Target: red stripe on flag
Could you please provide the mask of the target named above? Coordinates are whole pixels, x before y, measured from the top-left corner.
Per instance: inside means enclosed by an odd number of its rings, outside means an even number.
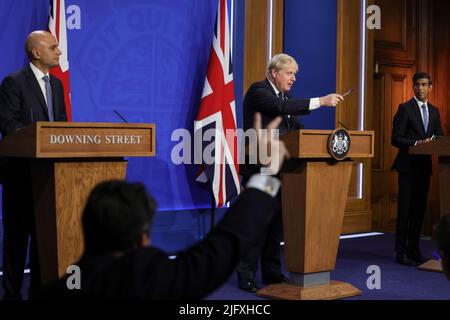
[[[67,36],[67,30],[61,28],[66,28],[65,13],[65,6],[64,1],[60,0],[51,0],[53,4],[52,8],[56,11],[53,12],[54,23],[55,25],[53,31],[50,27],[51,21],[51,14],[49,17],[49,30],[58,41],[60,50],[68,51]],[[70,93],[70,82],[68,64],[64,57],[68,57],[68,53],[64,51],[60,58],[60,66],[51,69],[50,71],[51,75],[56,77],[61,80],[63,85],[65,106],[66,106],[66,111],[67,117],[69,122],[72,121],[71,102]],[[67,67],[67,71],[66,69],[64,73],[61,68],[61,62]]]

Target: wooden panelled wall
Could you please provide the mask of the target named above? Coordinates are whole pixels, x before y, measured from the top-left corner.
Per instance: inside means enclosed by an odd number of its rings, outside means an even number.
[[[390,141],[393,117],[400,102],[406,101],[412,97],[412,75],[418,70],[430,73],[433,80],[433,89],[430,99],[440,110],[444,131],[448,134],[450,123],[450,115],[447,104],[450,98],[450,2],[445,0],[368,0],[366,5],[377,4],[381,9],[382,30],[366,30],[366,59],[364,105],[364,130],[374,130],[376,139],[375,156],[372,160],[358,162],[363,164],[363,199],[357,199],[357,176],[354,168],[345,214],[343,233],[374,230],[393,231],[396,223],[397,175],[391,168],[397,150],[391,146]],[[358,107],[361,95],[360,89],[361,28],[365,27],[361,22],[361,0],[338,0],[337,55],[337,68],[336,91],[343,92],[350,88],[355,90],[336,110],[336,127],[358,128],[359,114]],[[265,68],[268,57],[268,30],[269,0],[246,0],[245,30],[244,93],[252,82],[264,78]],[[432,226],[439,217],[439,199],[437,175],[433,175],[424,227],[425,234],[429,234]],[[274,48],[272,54],[283,51],[283,0],[274,0]],[[434,172],[437,172],[436,159],[434,159]]]
[[[265,69],[270,56],[283,52],[283,32],[284,0],[273,0],[273,15],[272,19],[273,23],[272,38],[272,52],[269,53],[269,42],[270,32],[269,28],[270,0],[245,0],[245,4],[244,59],[244,86],[243,88],[244,94],[252,83],[264,79],[266,74]]]
[[[336,109],[336,127],[341,127],[339,122],[344,124],[347,128],[357,129],[359,116],[358,107],[361,92],[359,92],[360,72],[361,5],[359,0],[338,0],[338,26],[337,35],[338,39],[337,58],[338,63],[337,68],[336,91],[343,92],[350,88],[354,88],[354,93],[347,98],[345,102]],[[273,50],[269,55],[269,29],[269,0],[245,0],[245,32],[244,65],[244,94],[252,82],[263,79],[265,75],[265,67],[270,56],[283,51],[283,0],[274,0],[273,13]],[[367,231],[372,230],[371,191],[371,161],[357,161],[357,163],[363,163],[363,191],[361,200],[357,198],[357,164],[354,166],[344,220],[343,233]],[[368,35],[367,48],[369,53],[366,59],[367,70],[372,70],[373,65],[373,39],[373,35]],[[365,93],[366,104],[370,104],[372,100],[372,71],[370,71],[366,80],[369,89]],[[365,115],[365,121],[369,122],[371,107]],[[365,129],[372,129],[370,126]]]
[[[344,102],[336,108],[336,129],[343,126],[353,130],[359,130],[361,114],[363,109],[364,130],[372,130],[370,123],[372,98],[373,94],[373,85],[372,76],[367,74],[373,67],[373,32],[367,32],[365,48],[366,53],[365,62],[366,69],[364,78],[365,88],[364,93],[360,88],[360,84],[363,79],[361,75],[362,57],[361,43],[362,35],[362,9],[360,0],[338,0],[337,56],[336,85],[336,91],[342,93],[353,88],[353,93],[345,98]],[[343,233],[363,232],[372,230],[371,189],[371,159],[355,159],[344,220]],[[360,199],[358,195],[358,182],[357,167],[362,163],[362,193]],[[364,108],[360,107],[362,97],[364,101]],[[374,1],[369,0],[368,6]]]
[[[449,45],[450,15],[450,5],[448,1],[438,0],[376,0],[375,3],[381,8],[382,20],[381,30],[375,31],[375,66],[373,75],[374,87],[373,109],[371,123],[376,133],[376,154],[372,166],[372,206],[374,214],[374,228],[383,231],[393,230],[396,222],[397,194],[397,174],[390,169],[398,149],[391,146],[390,141],[393,117],[400,103],[409,99],[413,96],[412,84],[412,76],[417,71],[429,72],[433,81],[433,90],[430,97],[430,101],[439,108],[444,131],[448,134],[448,125],[450,118],[447,105],[450,97],[449,83],[450,63]],[[428,200],[427,212],[424,227],[425,234],[430,234],[432,225],[439,219],[439,198],[436,159],[434,160],[432,183]]]

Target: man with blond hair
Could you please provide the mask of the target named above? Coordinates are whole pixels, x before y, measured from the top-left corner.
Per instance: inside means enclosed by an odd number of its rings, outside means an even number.
[[[251,128],[255,112],[260,112],[262,116],[262,126],[266,127],[275,117],[282,116],[282,121],[279,127],[279,134],[301,129],[301,125],[296,117],[309,114],[313,110],[317,109],[322,106],[335,106],[344,99],[341,95],[334,93],[321,97],[309,99],[292,99],[290,93],[292,86],[296,80],[296,74],[299,68],[294,58],[286,54],[281,53],[276,55],[268,62],[266,73],[266,79],[252,84],[245,95],[243,106],[244,120],[244,130]],[[254,292],[258,290],[255,280],[255,275],[259,257],[261,257],[261,271],[263,283],[267,284],[283,282],[286,280],[281,270],[280,253],[280,243],[282,239],[282,214],[280,210],[274,217],[266,233],[262,239],[255,239],[254,246],[243,255],[237,270],[238,275],[239,287],[245,291]],[[244,187],[250,176],[261,169],[257,166],[244,164],[239,168],[243,178]]]

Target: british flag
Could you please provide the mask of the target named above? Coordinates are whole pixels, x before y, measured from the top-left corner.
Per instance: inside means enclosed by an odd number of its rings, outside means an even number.
[[[72,115],[71,109],[70,88],[69,73],[68,50],[67,36],[66,19],[66,15],[65,0],[50,0],[50,7],[48,27],[49,31],[59,42],[59,48],[61,51],[61,55],[59,61],[59,66],[51,69],[50,73],[62,81],[64,92],[64,97],[68,121],[71,121]]]
[[[210,164],[203,162],[201,172],[197,181],[210,181],[217,208],[221,207],[240,193],[238,157],[237,133],[233,76],[232,69],[229,6],[226,0],[219,0],[214,34],[206,77],[199,112],[193,127],[197,134],[199,129],[203,135],[207,129],[214,129],[214,142],[203,141],[200,152],[202,154],[205,147],[213,143],[214,163]]]

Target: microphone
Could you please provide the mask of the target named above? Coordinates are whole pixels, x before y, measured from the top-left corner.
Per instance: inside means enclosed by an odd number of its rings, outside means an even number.
[[[121,118],[121,119],[124,123],[128,123],[128,122],[117,110],[113,110],[116,115]]]
[[[34,123],[34,119],[32,106],[30,109],[31,123]]]
[[[348,91],[343,94],[342,93],[342,97],[344,97],[352,93],[353,91],[353,89],[349,89]]]

